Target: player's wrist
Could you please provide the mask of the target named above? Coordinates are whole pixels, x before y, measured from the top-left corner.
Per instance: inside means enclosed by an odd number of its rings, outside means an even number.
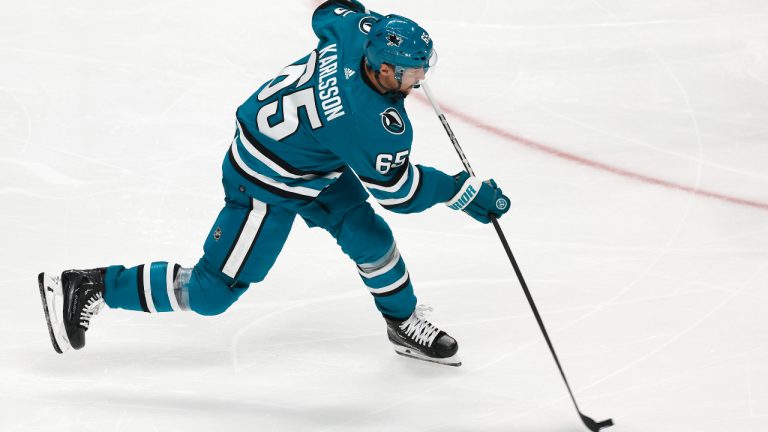
[[[476,197],[482,186],[482,181],[476,177],[472,176],[465,172],[462,172],[454,176],[455,182],[455,193],[445,204],[450,208],[456,210],[462,210],[470,204]]]

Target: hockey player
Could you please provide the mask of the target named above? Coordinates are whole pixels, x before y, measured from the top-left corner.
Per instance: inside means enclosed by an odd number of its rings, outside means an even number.
[[[118,265],[86,270],[67,270],[60,274],[40,273],[38,281],[53,347],[59,354],[68,348],[82,349],[91,318],[103,306],[153,313],[188,310],[204,315],[221,314],[247,290],[250,284],[263,280],[279,254],[297,214],[311,227],[321,227],[330,233],[356,266],[386,324],[388,337],[398,354],[458,367],[457,341],[426,319],[427,308],[418,305],[407,269],[388,225],[366,201],[369,193],[386,209],[400,213],[415,213],[442,202],[484,223],[507,212],[508,200],[492,180],[482,182],[463,171],[455,176],[409,161],[413,132],[403,100],[424,79],[435,59],[432,40],[427,31],[406,17],[369,12],[358,1],[330,0],[316,8],[311,25],[319,40],[316,49],[285,68],[275,77],[261,86],[236,112],[236,131],[223,163],[224,205],[205,240],[203,256],[192,269],[168,262],[154,262],[130,268]]]

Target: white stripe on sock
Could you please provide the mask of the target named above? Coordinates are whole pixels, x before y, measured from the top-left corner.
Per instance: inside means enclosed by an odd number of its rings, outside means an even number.
[[[144,295],[147,306],[150,313],[157,313],[154,303],[152,299],[151,284],[151,270],[152,264],[148,263],[144,265],[143,279],[144,291]]]
[[[175,295],[173,274],[175,265],[172,263],[168,263],[167,266],[166,279],[166,283],[167,293],[171,307],[172,311],[183,311],[179,304]]]
[[[367,279],[373,278],[384,274],[388,272],[394,268],[398,263],[400,259],[400,254],[398,249],[395,249],[392,254],[390,260],[384,265],[376,270],[373,270],[369,272],[365,271],[364,269],[358,268],[358,271],[361,276]]]
[[[409,273],[406,271],[404,275],[399,279],[393,283],[384,287],[378,288],[368,288],[371,293],[377,294],[381,294],[386,293],[392,291],[396,289],[404,283],[409,278]]]

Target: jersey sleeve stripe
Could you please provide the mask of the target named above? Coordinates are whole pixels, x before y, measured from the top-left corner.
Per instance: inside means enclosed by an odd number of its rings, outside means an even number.
[[[290,164],[279,157],[268,149],[244,127],[238,119],[236,122],[238,134],[236,138],[240,140],[246,150],[254,157],[281,176],[294,179],[304,179],[309,180],[319,178],[335,179],[341,175],[342,168],[329,172],[304,171],[294,167]]]
[[[380,204],[386,208],[392,207],[405,204],[409,202],[416,196],[417,192],[420,187],[421,183],[421,175],[420,170],[418,166],[414,166],[413,174],[413,178],[411,183],[411,187],[407,195],[403,197],[399,198],[385,199],[376,199]]]
[[[410,177],[408,172],[412,171],[412,167],[410,163],[402,166],[406,169],[401,170],[404,174],[398,173],[400,179],[393,184],[388,186],[384,186],[377,184],[368,182],[361,179],[361,182],[369,189],[381,191],[389,193],[396,193],[406,184]]]
[[[363,176],[359,176],[360,180],[364,183],[366,187],[373,189],[386,190],[398,184],[404,176],[407,177],[409,170],[410,163],[406,163],[401,166],[396,173],[392,177],[385,180],[378,180],[368,177]]]

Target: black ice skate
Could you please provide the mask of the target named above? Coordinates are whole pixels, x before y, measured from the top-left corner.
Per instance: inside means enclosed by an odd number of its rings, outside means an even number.
[[[393,343],[396,353],[408,357],[453,366],[460,366],[461,362],[457,355],[458,347],[456,340],[426,319],[426,312],[431,312],[432,308],[420,304],[407,320],[393,320],[385,318],[389,340]]]
[[[85,333],[88,329],[90,321],[93,315],[97,314],[104,304],[104,268],[87,270],[67,270],[60,274],[42,273],[38,274],[38,283],[49,332],[53,346],[57,353],[62,353],[69,348],[80,349],[85,345]]]

